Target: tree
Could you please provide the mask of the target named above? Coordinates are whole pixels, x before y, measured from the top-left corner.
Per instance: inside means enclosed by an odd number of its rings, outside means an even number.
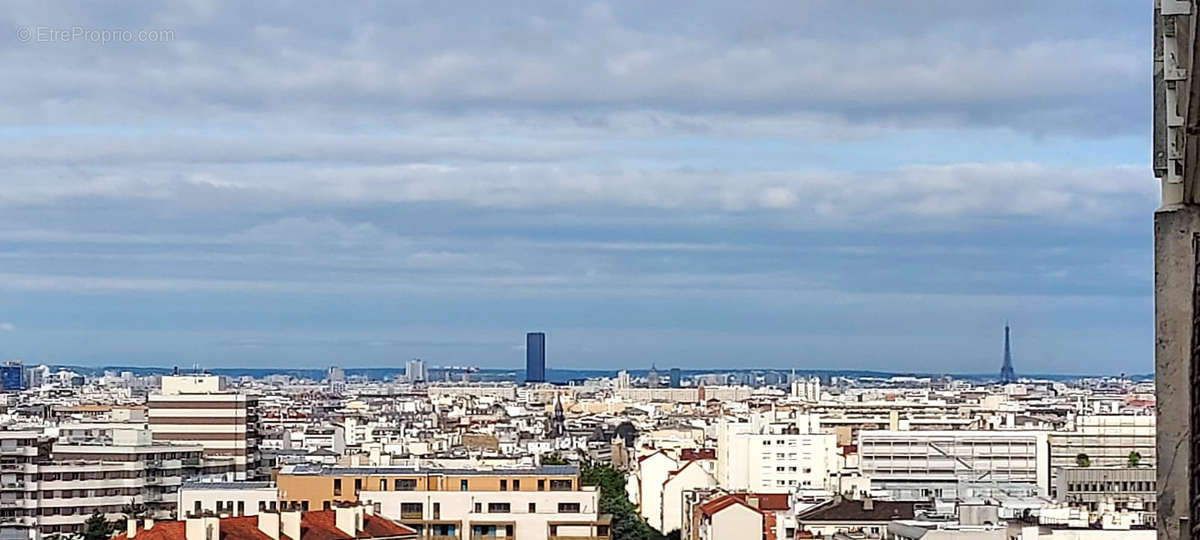
[[[567,463],[566,459],[561,455],[557,453],[552,453],[547,455],[542,458],[542,465],[566,465]]]
[[[101,513],[95,512],[86,520],[84,525],[83,540],[109,540],[113,535],[115,528]]]
[[[1090,457],[1085,453],[1081,453],[1076,456],[1076,462],[1079,467],[1090,467],[1091,462],[1090,461]]]
[[[1137,467],[1139,464],[1142,457],[1140,453],[1136,451],[1131,451],[1128,456],[1128,462],[1130,467]]]
[[[612,515],[611,540],[665,540],[664,536],[645,522],[629,500],[625,491],[626,480],[624,474],[609,466],[588,466],[581,471],[581,481],[583,485],[597,486],[600,492],[600,512]]]

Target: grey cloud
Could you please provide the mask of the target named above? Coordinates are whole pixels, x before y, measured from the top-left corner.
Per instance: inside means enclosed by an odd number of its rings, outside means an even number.
[[[1039,132],[1140,132],[1144,112],[1120,105],[1146,88],[1148,55],[1134,53],[1146,38],[1128,23],[1135,6],[1095,8],[1094,2],[1068,2],[1079,9],[1038,3],[929,7],[897,10],[894,3],[880,2],[853,7],[823,2],[804,7],[785,2],[764,5],[688,4],[688,10],[619,2],[604,8],[538,5],[520,9],[488,3],[447,6],[384,3],[352,13],[332,11],[298,17],[267,4],[254,9],[219,3],[201,6],[145,4],[146,12],[108,14],[82,6],[64,12],[29,8],[3,17],[11,25],[68,25],[173,26],[179,38],[171,43],[122,44],[101,49],[87,43],[15,43],[1,50],[4,79],[21,82],[0,88],[0,117],[12,123],[63,121],[93,123],[120,122],[131,116],[216,126],[278,112],[313,121],[332,119],[344,126],[386,123],[410,110],[532,110],[551,115],[567,111],[649,109],[682,114],[719,111],[754,117],[801,111],[832,112],[862,123],[901,121],[911,124],[998,125]],[[1062,14],[1059,25],[1036,22]],[[1119,106],[1094,108],[1100,99]]]

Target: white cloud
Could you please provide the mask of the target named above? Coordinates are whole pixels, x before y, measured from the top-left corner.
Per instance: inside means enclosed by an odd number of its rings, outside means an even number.
[[[52,169],[23,169],[7,176],[10,186],[0,194],[0,205],[52,204],[75,199],[119,200],[229,211],[266,207],[303,208],[415,203],[446,203],[484,208],[549,209],[562,207],[631,208],[731,212],[758,210],[796,213],[824,219],[840,219],[867,212],[871,218],[906,216],[925,219],[970,216],[1040,217],[1053,221],[1084,221],[1108,219],[1152,209],[1158,188],[1144,167],[1134,165],[1096,168],[1005,162],[902,167],[890,170],[868,172],[822,171],[668,170],[633,168],[600,171],[553,165],[520,164],[409,165],[386,166],[331,164],[319,167],[267,166],[248,176],[240,166],[199,168],[182,177],[171,167],[143,167],[134,171],[116,170],[78,177],[54,174]],[[304,218],[289,218],[239,234],[244,240],[320,239],[342,245],[380,241],[380,233],[369,224],[350,225]]]
[[[16,328],[14,324],[10,322],[0,322],[0,331],[7,332],[13,332]]]

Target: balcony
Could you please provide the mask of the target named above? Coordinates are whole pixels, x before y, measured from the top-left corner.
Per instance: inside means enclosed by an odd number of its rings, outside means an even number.
[[[163,483],[164,477],[151,477],[149,476],[144,478],[145,485],[162,485]]]
[[[28,516],[0,516],[0,526],[12,526],[33,527],[37,526],[36,518]]]
[[[15,480],[17,481],[5,482],[0,485],[0,491],[15,491],[13,490],[21,491],[25,490],[27,483],[23,480]]]
[[[405,520],[423,520],[423,511],[419,510],[409,511],[403,511],[403,509],[400,513],[400,519]]]

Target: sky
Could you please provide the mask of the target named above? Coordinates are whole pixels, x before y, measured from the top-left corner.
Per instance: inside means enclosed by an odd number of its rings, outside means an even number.
[[[545,331],[550,368],[859,369],[931,373],[985,373],[1000,369],[1005,321],[1012,324],[1014,360],[1018,373],[1111,374],[1153,371],[1152,220],[1159,192],[1149,166],[1151,4],[1124,0],[664,2],[386,2],[382,3],[192,2],[10,2],[0,9],[0,305],[0,359],[79,365],[243,367],[401,366],[412,357],[433,365],[522,366],[525,331]]]

